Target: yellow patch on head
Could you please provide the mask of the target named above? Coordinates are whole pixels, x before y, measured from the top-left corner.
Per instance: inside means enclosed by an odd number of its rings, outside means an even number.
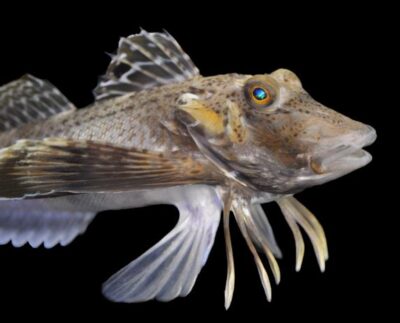
[[[216,135],[220,134],[224,132],[223,119],[220,115],[211,108],[207,106],[199,100],[191,99],[179,106],[179,110],[180,109],[186,112],[204,127],[206,131],[212,134]]]

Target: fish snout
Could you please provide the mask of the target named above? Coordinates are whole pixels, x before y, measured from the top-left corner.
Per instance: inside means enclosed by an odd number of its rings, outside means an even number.
[[[347,173],[364,166],[372,160],[372,156],[366,151],[363,148],[370,145],[376,140],[377,136],[376,132],[374,128],[356,121],[351,120],[354,126],[345,130],[339,135],[330,137],[322,138],[316,146],[312,155],[310,162],[310,167],[315,173],[320,174],[339,172],[343,172]]]

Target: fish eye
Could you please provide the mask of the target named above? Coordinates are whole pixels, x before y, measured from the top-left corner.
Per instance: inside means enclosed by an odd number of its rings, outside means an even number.
[[[250,104],[254,107],[260,107],[264,108],[270,106],[274,102],[275,98],[275,93],[274,89],[270,85],[263,81],[258,79],[253,79],[248,82],[245,87],[245,95]]]
[[[263,102],[269,99],[270,97],[270,96],[267,89],[259,87],[255,87],[252,92],[252,94],[253,98],[257,101]]]

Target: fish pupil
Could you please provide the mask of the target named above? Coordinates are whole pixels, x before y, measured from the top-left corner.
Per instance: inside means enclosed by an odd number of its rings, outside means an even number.
[[[266,91],[264,89],[260,88],[255,88],[253,91],[253,95],[257,101],[258,99],[259,101],[264,100],[266,99],[268,95]]]

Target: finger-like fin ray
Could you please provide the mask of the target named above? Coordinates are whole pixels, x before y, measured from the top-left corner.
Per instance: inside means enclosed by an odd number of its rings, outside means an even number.
[[[309,237],[312,243],[317,259],[321,271],[325,271],[325,262],[328,258],[328,250],[325,235],[322,227],[316,219],[314,215],[299,202],[295,198],[290,196],[281,199],[277,201],[294,235],[296,243],[296,270],[299,270],[301,265],[301,261],[304,251],[304,242],[302,241],[301,234],[297,226],[298,223],[302,227]]]
[[[224,202],[223,213],[223,217],[224,233],[226,249],[227,259],[227,274],[224,297],[225,295],[225,309],[228,309],[230,306],[232,301],[235,284],[235,274],[234,259],[231,239],[230,228],[230,215],[232,204],[232,193],[230,189],[226,193],[225,191],[223,202]]]

